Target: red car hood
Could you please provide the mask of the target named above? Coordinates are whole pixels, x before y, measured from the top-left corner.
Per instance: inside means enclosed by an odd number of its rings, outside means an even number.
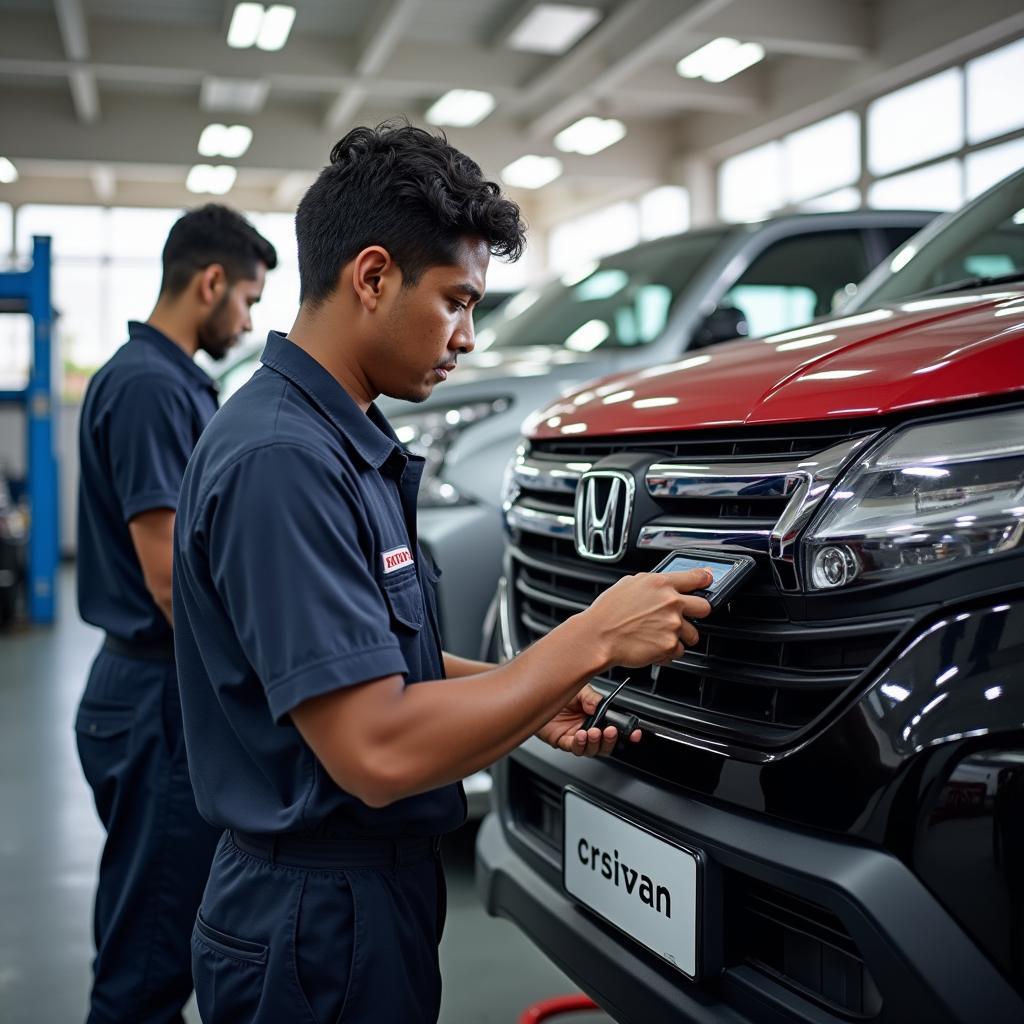
[[[536,439],[584,434],[601,435],[864,416],[1024,390],[1024,288],[1015,286],[1001,290],[926,298],[829,321],[763,339],[725,344],[708,351],[686,355],[674,363],[602,379],[533,415],[523,429]]]

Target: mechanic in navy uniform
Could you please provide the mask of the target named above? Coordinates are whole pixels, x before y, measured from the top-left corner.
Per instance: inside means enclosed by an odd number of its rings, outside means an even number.
[[[250,325],[250,307],[261,298],[266,271],[276,266],[276,251],[241,215],[213,203],[185,214],[172,226],[162,253],[163,275],[158,301],[148,321],[129,323],[129,340],[90,381],[81,415],[78,550],[78,592],[81,617],[107,633],[91,669],[75,725],[81,763],[107,834],[101,860],[94,915],[95,958],[90,1024],[159,1024],[182,1021],[181,1010],[191,993],[190,934],[218,835],[198,814],[188,775],[173,654],[171,594],[172,533],[181,479],[197,439],[217,408],[216,384],[192,360],[199,349],[220,360]]]
[[[186,471],[175,529],[175,640],[189,764],[199,809],[206,819],[224,830],[193,932],[193,967],[198,1005],[205,1024],[280,1024],[287,1021],[405,1024],[435,1021],[441,997],[437,952],[446,908],[438,838],[464,822],[463,777],[495,761],[533,733],[576,756],[607,753],[617,741],[615,729],[580,729],[599,699],[587,679],[611,664],[644,665],[674,656],[697,635],[687,618],[707,614],[707,602],[688,593],[711,581],[704,573],[630,576],[510,663],[499,667],[443,654],[438,629],[435,568],[416,542],[416,495],[424,461],[404,449],[372,401],[380,394],[421,402],[455,370],[458,355],[473,350],[473,309],[483,293],[489,256],[517,257],[525,241],[518,210],[471,160],[439,138],[407,125],[354,129],[333,148],[330,161],[299,205],[296,222],[302,305],[289,335],[270,334],[261,367],[217,416],[201,439]]]

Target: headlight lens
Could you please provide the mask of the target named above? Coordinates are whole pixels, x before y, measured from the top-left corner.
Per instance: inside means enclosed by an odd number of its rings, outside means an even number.
[[[1024,410],[1015,410],[908,427],[896,432],[845,473],[811,525],[803,546],[804,579],[812,590],[832,589],[856,583],[877,581],[955,561],[1009,550],[1024,544]]]
[[[456,405],[436,407],[420,412],[395,417],[390,421],[399,441],[415,454],[422,456],[426,462],[420,490],[419,507],[440,507],[470,504],[469,499],[464,498],[453,485],[440,479],[446,458],[453,443],[465,429],[497,413],[503,412],[511,406],[511,398],[501,397]]]

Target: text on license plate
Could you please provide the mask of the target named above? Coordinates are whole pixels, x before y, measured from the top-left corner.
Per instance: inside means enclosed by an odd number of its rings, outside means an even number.
[[[570,789],[564,793],[564,836],[563,883],[567,893],[692,978],[697,976],[698,944],[699,863],[696,855],[594,804]]]

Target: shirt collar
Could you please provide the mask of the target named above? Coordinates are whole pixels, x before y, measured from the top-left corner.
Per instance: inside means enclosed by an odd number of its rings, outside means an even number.
[[[146,323],[135,321],[129,321],[128,326],[129,338],[133,341],[143,341],[151,343],[161,355],[198,382],[214,391],[218,390],[218,384],[190,358],[183,349],[162,332]]]
[[[364,460],[375,469],[380,469],[396,451],[403,456],[407,455],[382,413],[372,402],[366,414],[331,374],[314,358],[279,332],[271,331],[261,358],[263,364],[284,376],[302,390],[352,444]]]

